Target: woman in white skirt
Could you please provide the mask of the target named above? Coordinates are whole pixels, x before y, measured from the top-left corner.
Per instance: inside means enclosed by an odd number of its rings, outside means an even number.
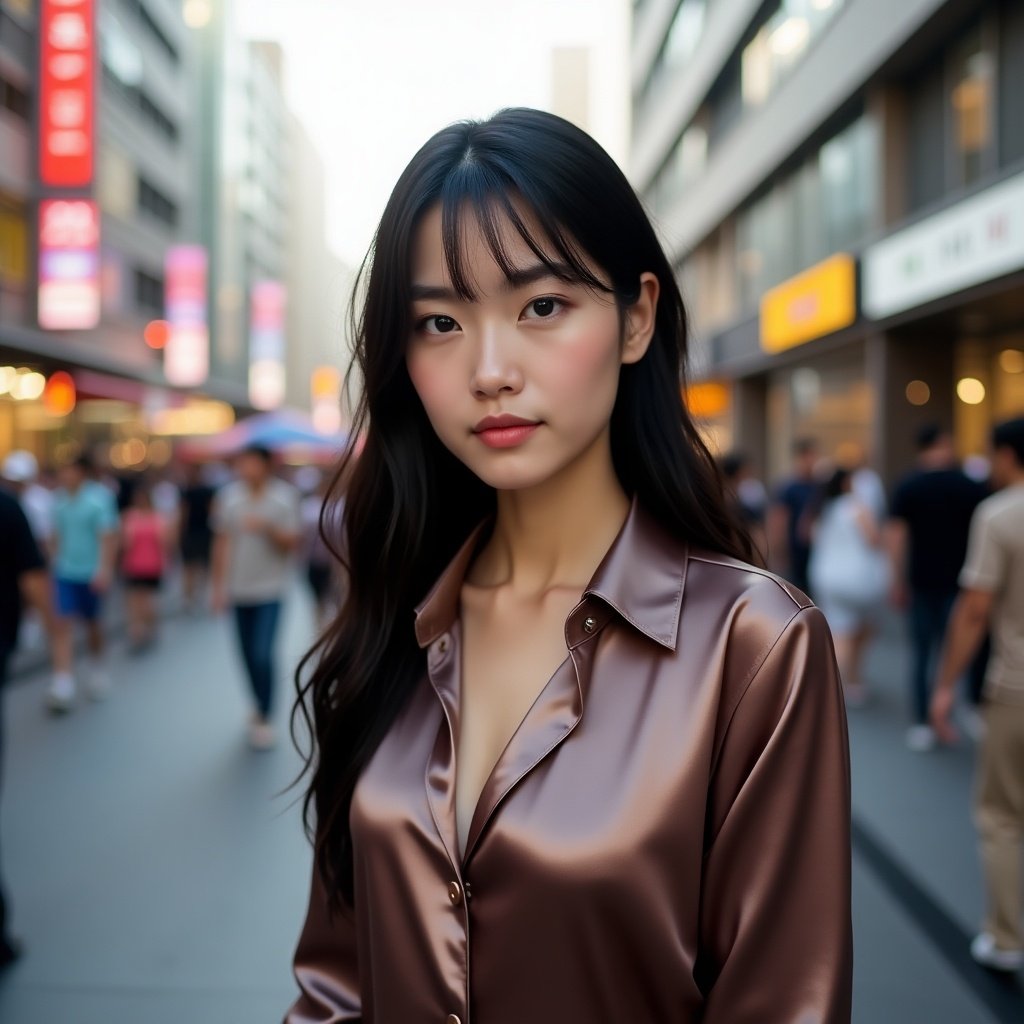
[[[837,658],[848,705],[860,706],[868,694],[861,674],[864,652],[883,607],[890,583],[890,566],[883,549],[880,526],[873,511],[853,492],[851,471],[839,467],[824,486],[819,512],[814,526],[809,575],[812,596],[825,615],[832,630]]]

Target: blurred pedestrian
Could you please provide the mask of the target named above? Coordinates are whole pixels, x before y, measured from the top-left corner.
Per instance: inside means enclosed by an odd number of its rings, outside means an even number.
[[[180,498],[180,508],[178,517],[179,545],[183,568],[183,596],[186,609],[191,612],[198,610],[201,590],[205,582],[210,563],[212,539],[211,514],[215,491],[204,479],[202,466],[196,464],[188,464],[185,469],[185,479]]]
[[[780,484],[776,490],[773,502],[769,509],[767,526],[770,564],[802,591],[809,591],[808,575],[811,523],[813,516],[812,504],[818,492],[818,484],[815,475],[819,454],[817,442],[810,438],[802,438],[793,443],[793,471],[791,476]]]
[[[169,528],[164,516],[154,507],[152,487],[146,482],[140,481],[133,490],[131,504],[122,517],[122,556],[121,567],[126,590],[127,627],[130,649],[137,652],[151,645],[155,641],[158,618],[157,600],[166,568]]]
[[[743,452],[731,452],[722,458],[720,463],[728,499],[735,514],[748,531],[755,549],[764,558],[767,546],[765,523],[768,500],[766,490],[762,482],[755,477],[750,459]]]
[[[105,486],[92,479],[93,467],[90,459],[83,454],[73,462],[61,467],[59,473],[61,488],[57,493],[54,506],[53,561],[57,611],[53,643],[54,674],[48,696],[49,706],[56,712],[68,711],[73,704],[76,688],[73,664],[74,627],[79,620],[86,624],[89,659],[87,665],[86,687],[90,696],[98,700],[109,692],[109,678],[105,663],[105,638],[102,620],[103,600],[113,580],[117,546],[118,514],[114,494]]]
[[[299,497],[295,488],[273,476],[273,456],[267,449],[254,446],[243,451],[234,461],[238,479],[223,489],[215,499],[213,513],[214,541],[212,563],[213,608],[219,612],[230,606],[234,613],[239,642],[255,705],[249,732],[250,744],[258,750],[272,747],[276,740],[271,718],[273,708],[276,639],[283,599],[292,578],[292,561],[301,537]]]
[[[990,628],[993,652],[986,679],[985,732],[979,749],[975,807],[987,896],[987,909],[983,928],[970,947],[974,958],[987,967],[1014,972],[1024,967],[1024,732],[1024,417],[998,425],[993,432],[992,476],[1000,491],[980,503],[972,518],[967,558],[960,576],[961,590],[953,610],[931,704],[931,722],[944,743],[957,740],[951,720],[955,686]]]
[[[881,605],[890,586],[889,565],[883,548],[880,526],[872,510],[853,489],[853,473],[845,468],[837,468],[823,488],[813,527],[813,537],[808,571],[811,588],[831,627],[847,704],[855,707],[863,704],[868,696],[861,668],[866,647],[875,629]]]
[[[325,628],[340,600],[338,567],[337,560],[326,544],[320,529],[320,517],[329,488],[330,478],[326,475],[320,475],[314,491],[303,498],[301,505],[302,533],[302,557],[306,578],[315,601],[317,628]],[[330,506],[329,512],[340,517],[343,499],[336,505]],[[340,537],[340,528],[337,532]]]
[[[23,604],[30,603],[42,618],[46,627],[50,627],[50,588],[43,557],[24,511],[13,496],[0,491],[0,776],[3,768],[3,740],[4,734],[3,711],[4,691],[11,654],[16,646]],[[20,954],[20,946],[10,934],[8,908],[0,880],[0,969],[10,965]]]
[[[28,519],[34,536],[38,544],[45,547],[49,542],[52,534],[53,506],[53,493],[41,483],[38,462],[31,452],[24,450],[14,450],[5,457],[0,474],[12,489]]]
[[[958,467],[951,433],[936,425],[923,427],[917,434],[917,467],[899,482],[893,495],[886,538],[893,569],[893,604],[907,609],[912,646],[910,682],[911,725],[906,734],[907,747],[921,753],[935,746],[935,735],[928,723],[929,691],[931,678],[958,588],[958,577],[964,560],[971,517],[979,503],[988,495],[985,486],[967,477]]]

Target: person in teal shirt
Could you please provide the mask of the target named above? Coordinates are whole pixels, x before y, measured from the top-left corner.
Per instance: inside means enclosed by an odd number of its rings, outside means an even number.
[[[104,663],[105,640],[102,625],[102,599],[112,583],[117,542],[118,514],[114,494],[92,478],[93,465],[85,455],[60,469],[61,490],[57,493],[53,513],[53,568],[57,616],[53,642],[54,674],[48,696],[49,707],[56,712],[68,711],[74,704],[76,686],[73,665],[73,642],[75,623],[82,620],[86,625],[89,656],[86,681],[88,692],[95,698],[105,696],[110,686]]]

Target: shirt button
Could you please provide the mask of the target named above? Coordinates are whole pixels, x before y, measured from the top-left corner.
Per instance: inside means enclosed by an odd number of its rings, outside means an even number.
[[[454,1014],[450,1014],[446,1019],[446,1024],[461,1024],[461,1020],[458,1016]]]
[[[439,653],[444,654],[447,652],[449,644],[448,637],[443,635],[437,642],[437,649]]]
[[[583,626],[584,630],[588,633],[592,633],[596,627],[597,623],[594,617],[589,616],[584,619]]]
[[[448,894],[450,901],[453,906],[458,906],[462,900],[462,889],[457,881],[451,881],[448,887]]]

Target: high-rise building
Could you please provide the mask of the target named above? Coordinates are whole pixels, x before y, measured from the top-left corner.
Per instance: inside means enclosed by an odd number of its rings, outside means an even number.
[[[634,3],[632,180],[656,219],[681,280],[691,315],[695,380],[690,398],[719,447],[744,449],[773,477],[783,471],[793,439],[811,434],[839,460],[866,453],[890,479],[910,462],[914,427],[933,420],[953,427],[962,455],[982,452],[991,422],[1024,411],[1024,8],[1013,0],[638,0]]]
[[[170,458],[170,445],[155,422],[158,413],[206,396],[246,405],[245,388],[204,379],[188,393],[172,388],[164,371],[165,270],[169,252],[182,243],[195,243],[203,220],[196,185],[197,111],[208,98],[192,91],[197,68],[196,36],[183,20],[181,0],[1,0],[0,5],[0,453],[14,446],[34,448],[43,459],[64,458],[82,444],[110,457],[118,468],[138,467]],[[58,399],[37,389],[58,370],[69,374],[74,394],[63,377]]]
[[[342,416],[340,387],[350,359],[347,328],[347,314],[353,274],[333,253],[326,242],[327,205],[325,169],[319,153],[301,121],[293,115],[290,119],[289,149],[290,169],[289,204],[292,214],[289,224],[286,281],[288,294],[286,372],[286,400],[291,407],[313,410],[316,424],[327,433],[339,429]]]
[[[196,109],[199,121],[199,192],[202,204],[201,240],[209,252],[211,379],[244,389],[253,405],[268,409],[284,401],[284,324],[288,299],[284,283],[288,225],[289,152],[288,148],[289,116],[284,94],[282,49],[277,43],[249,41],[241,33],[236,20],[237,6],[229,0],[206,6],[203,17],[195,19],[200,52],[196,89],[207,101]]]

